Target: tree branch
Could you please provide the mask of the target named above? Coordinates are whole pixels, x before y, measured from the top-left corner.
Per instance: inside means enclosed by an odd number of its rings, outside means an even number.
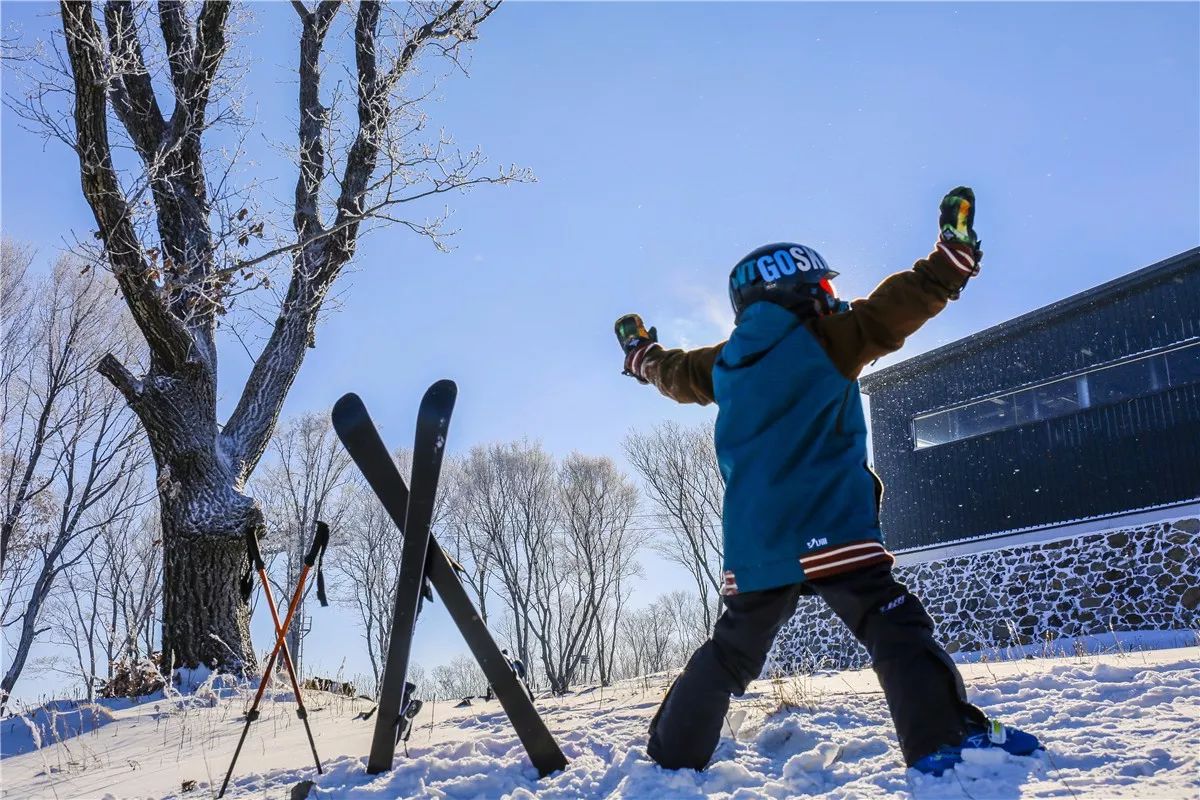
[[[143,387],[142,381],[136,378],[113,354],[109,353],[104,356],[96,366],[97,372],[106,378],[116,388],[120,391],[132,408],[142,394]]]
[[[144,160],[150,162],[161,143],[165,125],[146,65],[133,14],[132,4],[127,0],[111,0],[105,4],[104,13],[110,51],[115,65],[115,74],[110,93],[114,109]]]
[[[99,227],[111,267],[134,318],[155,355],[170,370],[186,362],[191,353],[192,339],[180,321],[169,312],[157,287],[152,281],[134,225],[112,161],[107,128],[107,93],[100,43],[103,39],[89,4],[61,0],[60,8],[67,48],[74,78],[75,100],[74,117],[83,191]]]
[[[180,159],[185,168],[182,178],[187,181],[190,190],[201,204],[207,203],[200,147],[200,137],[204,128],[209,95],[217,70],[226,50],[225,26],[230,7],[226,0],[209,0],[203,4],[197,19],[195,37],[188,36],[181,41],[193,41],[187,57],[180,66],[180,76],[176,78],[177,67],[172,63],[172,74],[176,87],[176,101],[169,128],[169,140],[163,149],[173,149],[177,144],[181,150]],[[170,26],[181,25],[186,32],[186,16],[184,10],[172,11]],[[175,47],[168,42],[168,49],[174,51]]]
[[[230,9],[230,3],[225,0],[207,0],[202,7],[197,20],[196,42],[192,60],[192,74],[186,100],[194,105],[193,113],[201,123],[208,101],[208,96],[221,60],[226,51],[225,25]]]
[[[388,144],[392,87],[412,66],[425,46],[441,37],[453,40],[444,53],[474,38],[476,26],[494,11],[497,4],[469,4],[461,0],[449,3],[428,22],[410,31],[384,75],[378,32],[382,6],[379,0],[361,0],[355,20],[354,39],[357,80],[357,128],[342,171],[336,218],[328,231],[323,230],[318,211],[318,194],[325,176],[325,156],[321,140],[326,124],[325,110],[319,105],[319,60],[325,32],[339,5],[335,0],[326,0],[304,15],[300,66],[300,174],[297,184],[294,224],[298,244],[287,248],[293,252],[292,278],[271,335],[255,363],[238,403],[222,432],[240,473],[245,476],[265,451],[271,428],[314,334],[317,315],[328,292],[356,248],[360,223],[374,211],[400,201],[387,186],[387,195],[373,207],[368,200],[383,145]],[[434,186],[425,195],[470,185],[471,160],[429,178]],[[387,151],[393,173],[407,169],[404,158]],[[440,149],[434,148],[420,164],[438,160]],[[514,179],[503,175],[494,182]]]
[[[158,7],[160,26],[166,47],[173,86],[177,95],[185,93],[188,81],[189,67],[193,45],[184,4],[178,0],[160,0]]]
[[[295,193],[295,207],[293,224],[300,241],[323,231],[319,213],[319,192],[325,177],[325,161],[324,136],[328,115],[319,98],[320,70],[320,58],[325,38],[332,20],[340,6],[340,0],[323,0],[314,13],[308,13],[298,1],[294,4],[304,23],[300,45],[299,80],[299,172]]]

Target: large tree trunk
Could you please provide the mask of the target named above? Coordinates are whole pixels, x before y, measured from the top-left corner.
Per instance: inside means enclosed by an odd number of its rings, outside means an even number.
[[[162,644],[165,660],[173,667],[217,666],[228,672],[257,670],[249,629],[250,609],[240,594],[240,582],[247,564],[246,531],[262,528],[262,514],[255,502],[241,491],[245,476],[227,454],[230,447],[215,420],[214,382],[208,369],[195,364],[175,375],[153,374],[142,382],[142,391],[131,402],[148,434],[155,459],[164,549],[163,618]]]
[[[163,651],[172,667],[219,666],[227,670],[240,664],[243,672],[254,672],[257,668],[249,632],[250,612],[240,593],[239,582],[246,564],[246,549],[244,541],[220,533],[213,535],[180,534],[172,531],[165,515],[163,526],[165,539],[164,580]]]

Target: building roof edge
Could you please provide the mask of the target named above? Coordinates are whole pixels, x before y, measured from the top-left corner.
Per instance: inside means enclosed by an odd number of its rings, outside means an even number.
[[[1160,278],[1191,267],[1200,267],[1200,247],[1195,247],[1024,314],[861,377],[859,381],[861,390],[869,395],[876,390],[884,388],[945,360],[966,354],[990,343],[997,338],[1017,335],[1049,319],[1111,297],[1142,283],[1149,277]]]

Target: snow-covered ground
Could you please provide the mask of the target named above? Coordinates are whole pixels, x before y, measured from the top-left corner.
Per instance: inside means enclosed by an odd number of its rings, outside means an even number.
[[[308,699],[318,749],[325,761],[326,775],[314,776],[303,731],[286,694],[277,695],[252,728],[227,798],[288,798],[295,783],[316,778],[312,797],[378,800],[385,798],[790,798],[818,795],[839,798],[900,797],[925,798],[1200,798],[1200,647],[962,665],[972,699],[990,714],[1041,735],[1049,750],[1041,756],[966,764],[938,779],[911,773],[900,763],[886,707],[869,670],[757,682],[733,708],[717,762],[703,773],[662,771],[645,758],[645,730],[668,681],[666,675],[581,691],[565,698],[538,700],[546,720],[571,762],[566,770],[539,782],[496,702],[455,709],[446,703],[426,704],[405,756],[401,752],[391,773],[367,776],[364,766],[373,724],[354,718],[371,704],[314,692]],[[5,798],[214,797],[242,727],[242,703],[210,697],[186,701],[163,699],[111,711],[112,720],[88,731],[0,761],[0,784]],[[6,719],[0,736],[29,738]]]

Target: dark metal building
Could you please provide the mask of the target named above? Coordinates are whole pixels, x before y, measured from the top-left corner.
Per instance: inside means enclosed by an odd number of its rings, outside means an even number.
[[[881,518],[889,546],[895,550],[930,550],[975,539],[992,546],[1023,533],[1150,509],[1167,509],[1200,502],[1200,251],[1199,247],[862,378],[862,391],[869,396],[875,468],[887,486]]]

